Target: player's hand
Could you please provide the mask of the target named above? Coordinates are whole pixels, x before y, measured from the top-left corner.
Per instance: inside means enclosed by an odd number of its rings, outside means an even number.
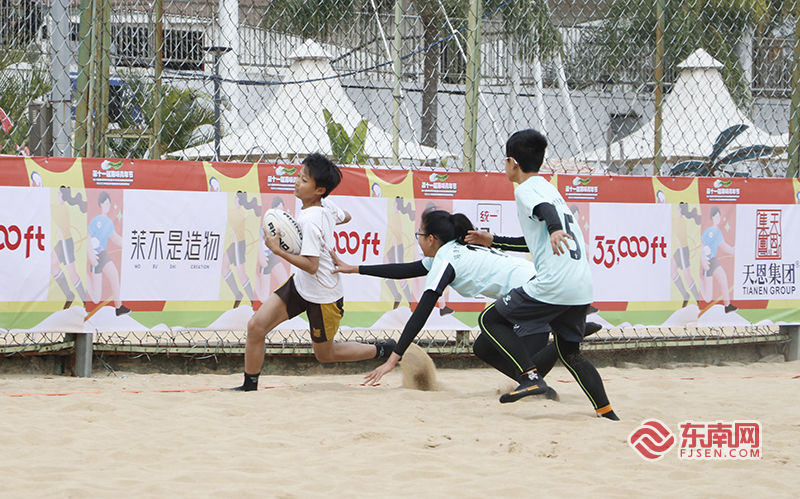
[[[277,234],[272,236],[269,232],[265,232],[264,239],[266,246],[274,253],[280,255],[282,250],[280,246],[280,238]]]
[[[394,359],[400,357],[393,353],[391,357],[383,364],[364,377],[365,379],[364,385],[374,386],[374,385],[378,384],[382,377],[386,374],[392,371],[396,365],[397,360]]]
[[[493,235],[487,231],[479,230],[470,230],[465,238],[465,242],[472,244],[490,247],[492,243],[493,239]]]
[[[92,267],[96,267],[98,263],[98,257],[90,247],[90,251],[87,252],[87,256],[90,263]]]
[[[333,250],[330,251],[331,255],[335,265],[335,267],[332,271],[332,273],[358,273],[359,271],[358,266],[349,265],[339,258],[338,254]]]
[[[569,250],[569,246],[566,239],[573,240],[573,237],[568,234],[562,230],[557,230],[550,235],[550,240],[554,255],[560,255],[564,253]],[[566,249],[562,248],[562,243]]]

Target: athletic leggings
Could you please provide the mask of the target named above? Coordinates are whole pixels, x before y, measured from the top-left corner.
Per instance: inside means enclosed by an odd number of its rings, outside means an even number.
[[[528,348],[537,348],[543,338],[547,341],[547,334],[538,334],[520,339],[513,330],[513,324],[500,314],[492,305],[479,315],[479,323],[482,333],[476,340],[473,348],[475,355],[513,379],[518,380],[521,374],[535,367],[543,378],[551,369],[555,362],[556,355],[570,372],[589,399],[596,410],[608,406],[609,402],[600,375],[594,366],[580,353],[580,343],[567,341],[554,334],[554,342],[543,348],[539,346],[539,351],[530,350],[530,355]]]

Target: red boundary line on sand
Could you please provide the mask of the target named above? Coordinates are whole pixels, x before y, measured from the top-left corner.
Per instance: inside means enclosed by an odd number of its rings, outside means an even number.
[[[796,374],[788,374],[784,375],[741,376],[707,376],[685,377],[669,377],[643,378],[623,377],[622,380],[641,381],[670,380],[692,380],[715,379],[745,379],[768,378],[781,378],[800,379],[800,375]],[[134,394],[143,393],[175,393],[190,392],[219,391],[219,388],[188,388],[186,389],[137,390],[124,390],[120,393],[130,393]],[[62,396],[86,394],[103,394],[108,392],[92,391],[86,392],[66,392],[44,393],[2,394],[7,397],[52,396]],[[260,387],[260,389],[292,388],[296,385],[275,385]],[[558,379],[557,382],[564,383],[574,383],[575,379]],[[356,384],[348,383],[347,386],[368,386],[361,383]],[[614,378],[603,378],[604,382],[614,381]],[[373,386],[380,386],[379,383]]]
[[[219,391],[219,388],[187,388],[185,389],[171,389],[149,390],[124,390],[119,393],[129,393],[133,394],[144,393],[173,393],[192,392],[215,391]],[[95,391],[87,391],[85,392],[64,392],[42,393],[5,394],[1,395],[8,397],[12,397],[49,396],[62,396],[88,394],[104,394],[109,392]],[[275,385],[271,386],[258,387],[259,389],[292,388],[296,385]],[[364,384],[357,384],[349,383],[348,386],[368,386]],[[380,386],[379,383],[373,386]]]

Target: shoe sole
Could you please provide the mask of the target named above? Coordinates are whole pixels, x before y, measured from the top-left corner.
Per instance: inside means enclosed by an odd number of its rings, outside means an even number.
[[[508,403],[515,402],[525,397],[535,395],[540,395],[546,393],[548,387],[546,386],[543,387],[539,385],[532,385],[521,390],[515,390],[506,394],[505,394],[500,397],[500,403]]]

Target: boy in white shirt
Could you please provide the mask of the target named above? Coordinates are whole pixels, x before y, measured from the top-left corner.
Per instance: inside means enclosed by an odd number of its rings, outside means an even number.
[[[325,198],[341,182],[342,174],[338,167],[323,155],[314,152],[305,159],[295,184],[294,194],[303,204],[297,219],[303,235],[300,255],[289,254],[281,248],[278,236],[265,235],[265,243],[270,250],[296,267],[298,271],[273,293],[249,321],[245,352],[244,384],[232,390],[248,391],[257,390],[260,371],[264,360],[266,335],[283,322],[305,311],[308,317],[313,349],[316,357],[320,362],[344,362],[388,357],[392,351],[394,340],[378,345],[373,345],[355,342],[333,343],[343,314],[344,291],[340,275],[332,273],[334,264],[331,252],[334,247],[334,225],[350,221],[350,215]]]

